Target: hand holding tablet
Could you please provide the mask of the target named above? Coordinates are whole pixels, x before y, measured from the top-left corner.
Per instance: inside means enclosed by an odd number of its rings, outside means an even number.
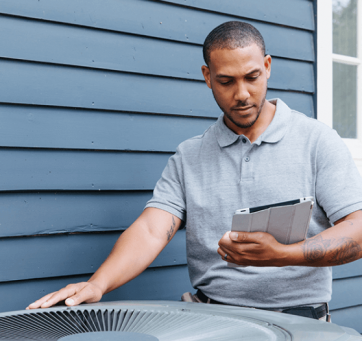
[[[299,199],[257,207],[247,208],[237,210],[234,214],[232,222],[232,231],[239,232],[265,232],[271,234],[279,243],[286,244],[296,243],[305,239],[308,231],[309,223],[311,218],[314,201],[314,197],[304,197]],[[239,266],[232,263],[228,263],[229,266]]]

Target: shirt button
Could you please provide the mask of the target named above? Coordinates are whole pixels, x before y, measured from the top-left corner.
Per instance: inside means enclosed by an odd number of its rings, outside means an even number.
[[[245,162],[249,162],[250,160],[250,158],[248,157],[246,157],[244,158]]]
[[[247,141],[244,137],[242,140],[243,143],[246,143]]]

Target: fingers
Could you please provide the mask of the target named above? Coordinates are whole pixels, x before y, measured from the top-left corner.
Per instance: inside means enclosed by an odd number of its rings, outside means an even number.
[[[267,233],[263,232],[226,232],[219,242],[219,246],[222,247],[232,249],[238,245],[235,243],[242,244],[257,244],[270,243],[275,242],[275,238],[271,235]]]
[[[219,248],[217,251],[218,253],[224,261],[234,263],[241,265],[248,265],[250,262],[250,256],[253,255],[253,257],[259,253],[261,244],[262,244],[265,233],[259,232],[226,232],[219,242]]]
[[[218,253],[221,257],[223,261],[225,261],[230,262],[232,258],[232,252],[223,248],[221,248],[219,247],[217,251]]]
[[[81,290],[82,286],[80,282],[79,284],[72,284],[67,286],[59,291],[55,293],[43,303],[40,307],[43,308],[47,308],[54,305],[59,302],[65,300],[67,305],[67,299],[72,296],[79,290]]]
[[[236,264],[240,266],[246,266],[250,265],[250,261],[242,255],[238,253],[237,253],[227,250],[226,251],[220,248],[219,247],[218,252],[221,257],[223,261]]]
[[[237,232],[239,233],[232,232],[228,232],[224,234],[224,235],[220,240],[218,244],[221,250],[220,255],[223,256],[227,253],[229,254],[236,251],[237,250],[239,251],[250,246],[252,247],[255,246],[254,240],[253,238],[253,242],[249,242],[248,239],[251,239],[247,236],[253,233],[249,233]]]
[[[60,290],[56,292],[48,294],[40,299],[29,305],[26,309],[48,308],[56,304],[61,301],[65,300],[65,304],[69,306],[77,305],[83,302],[95,302],[99,301],[102,296],[101,290],[94,285],[86,282],[81,282],[83,283],[71,284]]]
[[[228,232],[220,239],[218,253],[224,261],[235,263],[239,265],[266,266],[282,266],[286,254],[285,245],[278,243],[272,235],[264,232]]]
[[[261,249],[262,251],[263,245],[262,243],[250,242],[236,242],[229,239],[229,240],[219,242],[219,246],[218,253],[223,257],[227,254],[232,257],[235,258],[235,256],[242,255],[246,253],[259,253]]]
[[[217,251],[223,261],[231,263],[233,263],[244,266],[251,265],[250,260],[250,256],[246,256],[246,254],[242,251],[237,252],[219,247]]]
[[[56,304],[61,301],[66,299],[70,296],[74,295],[75,291],[75,289],[69,288],[69,286],[66,287],[56,292],[47,295],[38,300],[31,304],[27,307],[28,309],[47,308]]]
[[[41,307],[42,304],[48,300],[51,296],[55,294],[54,292],[49,294],[48,294],[36,301],[32,303],[27,307],[26,306],[27,311],[29,309],[36,309],[40,307]]]
[[[239,255],[243,252],[241,250],[237,250],[235,253],[235,250],[227,249],[228,248],[219,247],[217,251],[220,256],[221,256],[224,261],[230,261],[230,259],[235,258],[235,256]],[[228,255],[227,256],[227,257],[224,256]]]

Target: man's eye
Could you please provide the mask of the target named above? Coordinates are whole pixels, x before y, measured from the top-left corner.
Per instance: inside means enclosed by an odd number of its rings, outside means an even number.
[[[231,84],[232,81],[230,80],[231,81],[224,82],[220,82],[220,84],[225,85]]]
[[[251,81],[253,81],[257,80],[259,76],[255,76],[253,77],[248,77],[247,79]]]

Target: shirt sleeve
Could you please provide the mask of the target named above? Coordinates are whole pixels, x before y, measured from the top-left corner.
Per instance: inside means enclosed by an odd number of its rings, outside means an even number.
[[[329,220],[333,223],[349,214],[362,209],[362,178],[348,149],[344,142],[334,130],[328,130],[328,132],[322,133],[318,143],[316,157],[317,172],[316,183],[316,199],[319,204],[324,210]]]
[[[145,208],[152,207],[161,209],[174,215],[185,222],[186,220],[186,205],[183,182],[183,174],[181,153],[178,148],[175,154],[169,159],[160,179],[157,183],[153,192],[153,197],[147,203]]]

